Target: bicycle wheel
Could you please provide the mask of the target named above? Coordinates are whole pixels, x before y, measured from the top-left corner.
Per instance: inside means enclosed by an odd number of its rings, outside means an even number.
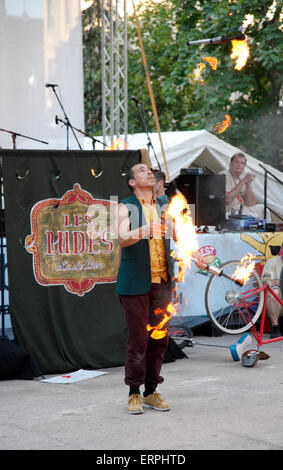
[[[183,348],[191,345],[191,341],[190,340],[193,336],[192,330],[189,328],[179,325],[181,326],[175,325],[170,325],[168,328],[168,335],[173,338],[176,343],[180,349],[184,349]]]
[[[262,287],[261,279],[255,269],[248,281],[241,287],[233,281],[223,276],[212,275],[207,284],[205,294],[205,300],[206,310],[208,315],[215,326],[224,333],[235,334],[240,334],[250,329],[260,316],[262,311],[264,299],[264,295],[263,290],[256,294],[255,289]],[[232,276],[240,262],[239,260],[232,260],[222,264],[223,273],[227,275]]]

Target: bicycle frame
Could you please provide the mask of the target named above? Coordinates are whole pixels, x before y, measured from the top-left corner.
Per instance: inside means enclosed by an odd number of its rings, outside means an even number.
[[[266,314],[266,310],[268,294],[269,292],[279,303],[283,308],[283,301],[271,288],[268,284],[265,284],[261,287],[250,290],[242,297],[241,301],[236,306],[240,314],[245,321],[247,321],[243,315],[240,307],[243,307],[248,315],[250,321],[252,325],[251,330],[252,333],[257,342],[258,346],[262,346],[264,344],[270,343],[283,340],[283,336],[271,339],[263,340],[264,325]],[[263,307],[260,319],[260,324],[259,333],[257,331],[249,313],[248,306],[245,302],[246,298],[247,299],[252,295],[258,294],[263,291],[264,293],[264,300]]]

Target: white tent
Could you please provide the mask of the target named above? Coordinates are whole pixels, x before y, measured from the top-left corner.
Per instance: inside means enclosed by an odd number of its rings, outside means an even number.
[[[197,131],[163,132],[161,135],[169,176],[171,181],[179,175],[181,168],[206,168],[216,173],[229,168],[230,159],[233,154],[242,150],[233,146],[205,130],[199,130]],[[271,175],[267,174],[267,207],[283,220],[283,185],[274,179]],[[253,184],[258,203],[264,203],[264,169],[259,165],[261,162],[255,158],[245,153],[247,160],[247,170],[256,174],[256,178]],[[128,135],[128,150],[147,148],[148,138],[145,133]],[[165,166],[158,133],[151,133],[150,137],[156,156],[162,170],[166,173]],[[272,167],[264,163],[263,166],[283,183],[283,173]],[[153,168],[159,168],[154,153],[150,147],[150,155]]]

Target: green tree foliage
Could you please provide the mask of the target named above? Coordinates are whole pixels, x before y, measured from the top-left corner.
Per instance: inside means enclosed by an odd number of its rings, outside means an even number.
[[[82,13],[83,45],[83,59],[84,81],[84,100],[85,122],[85,131],[91,135],[96,135],[101,133],[101,111],[102,107],[101,90],[101,20],[101,4],[100,0],[96,0],[91,7],[86,9]]]
[[[282,62],[282,7],[280,1],[266,0],[232,0],[228,1],[210,0],[172,0],[159,3],[146,1],[138,11],[145,50],[162,131],[174,130],[205,129],[213,133],[216,124],[224,119],[225,114],[229,114],[233,124],[219,137],[236,146],[243,146],[247,152],[264,161],[279,167],[282,156],[282,109]],[[130,47],[129,52],[129,94],[138,93],[138,97],[144,104],[146,110],[151,108],[134,21],[131,17],[129,24]],[[221,36],[232,36],[243,30],[251,51],[246,67],[239,71],[234,70],[235,62],[230,58],[231,50],[231,41],[221,45],[186,46],[187,41]],[[129,108],[129,126],[130,132],[144,131],[132,104]],[[207,56],[215,56],[218,60],[218,68],[214,71],[202,58]],[[196,80],[194,72],[202,60],[206,66],[201,72],[201,78]],[[148,126],[151,131],[156,130],[153,116],[148,111]]]
[[[225,115],[229,114],[233,123],[219,137],[238,147],[242,146],[249,153],[259,159],[281,169],[283,143],[282,138],[282,87],[283,73],[282,56],[282,3],[278,0],[164,0],[159,2],[147,0],[137,10],[141,27],[141,31],[159,119],[161,131],[205,129],[216,134],[215,127],[217,123],[223,121]],[[83,17],[84,33],[84,67],[86,131],[95,134],[101,133],[101,75],[99,1],[95,1],[92,7],[85,12]],[[128,86],[129,96],[134,95],[144,104],[146,123],[150,132],[156,131],[137,32],[135,21],[133,16],[128,19]],[[250,48],[250,56],[245,67],[239,71],[234,70],[235,61],[231,59],[231,42],[215,45],[188,46],[186,41],[222,36],[232,36],[243,31]],[[144,128],[134,102],[129,99],[129,133],[143,132]],[[202,57],[212,56],[218,58],[218,67],[214,71]],[[202,61],[206,66],[201,72],[200,78],[196,79],[195,72]]]

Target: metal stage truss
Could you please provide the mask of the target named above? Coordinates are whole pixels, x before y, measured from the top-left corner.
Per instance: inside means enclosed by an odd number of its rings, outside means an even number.
[[[113,149],[118,147],[119,143],[123,142],[123,148],[127,148],[128,120],[128,95],[127,72],[127,17],[126,0],[102,0],[101,4],[102,12],[102,132],[104,144],[111,145]]]

